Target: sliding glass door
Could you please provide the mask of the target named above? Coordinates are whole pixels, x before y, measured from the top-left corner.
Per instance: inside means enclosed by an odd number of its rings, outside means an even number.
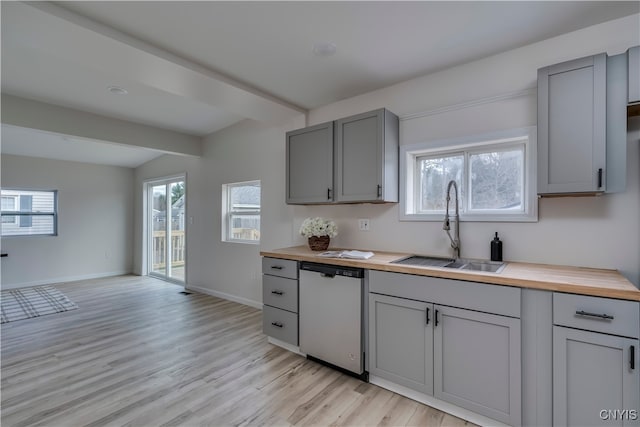
[[[148,246],[147,248],[148,268],[149,275],[184,284],[185,280],[186,260],[186,240],[185,229],[186,207],[186,189],[184,177],[180,177],[147,183],[148,204],[147,223]]]

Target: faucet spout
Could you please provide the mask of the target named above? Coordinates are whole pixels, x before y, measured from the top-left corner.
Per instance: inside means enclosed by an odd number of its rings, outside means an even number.
[[[448,184],[446,194],[446,205],[445,216],[443,226],[443,230],[445,230],[450,240],[454,255],[456,259],[460,258],[460,246],[459,223],[459,204],[457,184],[453,179]],[[452,188],[454,189],[455,203],[455,215],[454,219],[455,223],[455,239],[450,232],[450,217],[449,212],[450,194]]]

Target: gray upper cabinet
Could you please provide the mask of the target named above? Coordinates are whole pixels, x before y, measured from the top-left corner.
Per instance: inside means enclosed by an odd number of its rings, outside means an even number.
[[[384,108],[334,121],[289,132],[286,136],[287,159],[286,200],[287,204],[307,204],[383,202],[398,202],[398,159],[399,123],[398,117]]]
[[[384,108],[338,120],[335,123],[335,145],[336,149],[335,166],[336,202],[398,202],[398,117]]]
[[[628,104],[640,103],[640,46],[636,46],[628,50],[627,54],[628,56]]]
[[[434,393],[435,397],[511,425],[521,425],[521,378],[520,319],[437,305],[434,308]]]
[[[305,128],[287,132],[286,137],[286,203],[291,204],[310,204],[329,203],[333,201],[333,121]]]
[[[578,193],[596,193],[605,191],[606,161],[606,113],[607,63],[606,54],[600,54],[538,69],[538,193],[542,195],[549,194]]]

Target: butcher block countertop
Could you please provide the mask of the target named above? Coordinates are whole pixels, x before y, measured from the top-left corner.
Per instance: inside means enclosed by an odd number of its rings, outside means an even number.
[[[375,255],[371,259],[361,260],[319,257],[319,252],[313,252],[306,246],[292,247],[259,252],[262,256],[283,259],[356,267],[367,269],[461,280],[518,287],[570,293],[575,294],[640,301],[640,291],[616,270],[610,270],[512,262],[508,262],[502,273],[495,273],[436,267],[429,267],[394,264],[390,262],[412,255],[405,253],[374,251]],[[335,248],[329,250],[341,250]]]

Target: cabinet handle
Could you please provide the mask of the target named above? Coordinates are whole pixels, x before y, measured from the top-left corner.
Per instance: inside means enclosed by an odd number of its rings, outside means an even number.
[[[284,295],[284,292],[279,290],[275,290],[271,291],[271,293],[277,295],[281,296]]]
[[[378,184],[377,187],[377,197],[382,197],[382,186]]]
[[[598,170],[598,188],[601,188],[603,184],[603,170],[604,169],[600,168]]]
[[[429,325],[430,319],[429,315],[430,311],[429,307],[427,307],[426,310],[426,325]]]
[[[331,200],[331,192],[332,192],[331,188],[328,188],[327,191],[327,199],[330,200]]]
[[[630,346],[630,369],[633,370],[635,369],[635,346],[631,345],[633,346]]]
[[[434,322],[434,327],[437,327],[439,322],[438,319],[439,310],[436,309],[435,311]]]
[[[576,315],[592,317],[608,320],[613,320],[614,316],[609,315],[605,314],[600,314],[587,312],[583,310],[578,310],[580,311],[576,311]]]
[[[282,266],[273,265],[275,266],[271,266],[271,269],[280,270],[284,269],[283,268]]]
[[[281,328],[283,328],[283,324],[279,322],[272,322],[271,324],[276,327]]]

